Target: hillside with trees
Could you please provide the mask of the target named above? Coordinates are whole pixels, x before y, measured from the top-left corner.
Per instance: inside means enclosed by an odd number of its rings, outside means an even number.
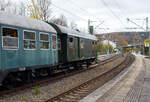
[[[122,46],[133,45],[143,43],[146,38],[148,38],[148,33],[146,32],[116,32],[112,33],[109,33],[109,36],[110,40],[116,42],[116,43],[118,46]],[[108,38],[108,34],[97,34],[96,36],[101,40],[109,39]]]

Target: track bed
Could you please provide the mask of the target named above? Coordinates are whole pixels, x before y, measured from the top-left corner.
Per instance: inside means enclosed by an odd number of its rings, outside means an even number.
[[[59,76],[58,75],[56,79],[56,77],[52,79],[43,80],[43,82],[41,82],[35,83],[31,85],[26,85],[29,87],[23,87],[19,89],[15,89],[18,91],[11,93],[7,94],[9,95],[3,95],[5,96],[1,97],[2,102],[6,102],[11,100],[11,102],[14,102],[22,100],[26,102],[42,102],[48,100],[48,99],[58,95],[61,93],[66,92],[66,91],[71,89],[81,84],[90,80],[95,77],[96,77],[101,74],[108,71],[109,70],[113,67],[119,64],[125,60],[125,56],[119,55],[118,55],[114,57],[113,58],[100,63],[95,67],[95,65],[91,66],[91,68],[87,69],[83,68],[83,70],[81,70],[71,73]],[[32,88],[37,87],[40,89],[40,94],[36,95],[33,93],[35,93],[35,89]],[[22,90],[23,88],[23,91],[19,91],[17,90]]]

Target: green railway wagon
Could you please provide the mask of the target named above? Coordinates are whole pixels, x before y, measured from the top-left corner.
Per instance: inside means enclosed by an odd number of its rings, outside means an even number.
[[[75,30],[69,29],[69,28],[58,25],[51,23],[50,23],[56,30],[58,34],[59,51],[58,52],[59,63],[66,63],[67,65],[69,64],[74,65],[78,65],[85,62],[91,62],[95,60],[96,58],[96,50],[95,46],[96,46],[97,39],[94,35],[88,34]],[[66,53],[61,53],[64,52]]]

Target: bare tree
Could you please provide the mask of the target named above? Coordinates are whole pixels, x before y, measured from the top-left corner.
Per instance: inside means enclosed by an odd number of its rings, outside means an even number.
[[[52,22],[59,25],[66,26],[67,28],[68,24],[67,23],[67,19],[64,15],[60,15],[60,17],[53,19]]]
[[[9,12],[7,13],[17,14],[17,8],[16,4],[15,4],[12,2],[7,0],[1,1],[3,0],[0,0],[0,11]]]
[[[15,2],[10,1],[12,0],[0,0],[0,11],[2,11],[14,14],[22,15],[26,16],[25,15],[26,10],[25,3],[21,1],[17,3]],[[18,5],[18,3],[19,3],[19,4]]]
[[[50,7],[51,3],[51,0],[28,0],[28,9],[27,9],[30,16],[30,17],[41,20],[46,21],[48,21],[51,13]]]
[[[10,4],[10,1],[6,0],[0,0],[0,11],[6,11],[8,8]]]
[[[19,3],[18,10],[18,14],[24,16],[26,15],[26,9],[27,5],[23,2],[22,1]]]
[[[48,21],[51,13],[50,7],[51,3],[51,0],[37,0],[37,5],[38,3],[39,10],[41,13],[40,14],[40,18],[45,21]]]

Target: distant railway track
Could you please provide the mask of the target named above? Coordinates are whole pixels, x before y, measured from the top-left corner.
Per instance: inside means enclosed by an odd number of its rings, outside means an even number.
[[[115,67],[110,70],[106,72],[105,72],[99,76],[82,84],[66,92],[59,94],[59,95],[52,98],[46,101],[47,102],[77,102],[84,97],[104,84],[108,81],[110,80],[123,70],[125,68],[131,65],[135,58],[134,56],[130,54],[131,55],[127,55],[124,61]]]
[[[72,76],[79,73],[83,72],[87,70],[90,70],[97,67],[98,66],[103,65],[112,61],[116,59],[121,56],[123,55],[120,54],[118,55],[116,55],[110,58],[103,61],[99,62],[99,64],[96,64],[92,65],[88,68],[84,68],[80,70],[75,70],[69,73],[56,75],[56,77],[52,77],[41,80],[37,82],[23,85],[19,87],[8,90],[0,90],[0,96],[9,95],[7,94],[15,93],[19,91],[26,90],[24,89],[30,88],[37,87],[35,86],[46,84],[50,82],[54,81],[67,77]]]

